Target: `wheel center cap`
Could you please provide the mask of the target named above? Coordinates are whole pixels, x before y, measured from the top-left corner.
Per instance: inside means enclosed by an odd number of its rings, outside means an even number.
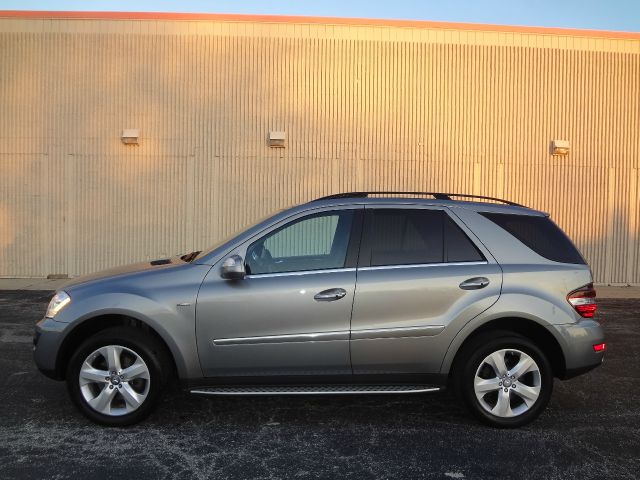
[[[119,376],[117,375],[112,375],[110,380],[112,384],[116,385],[120,384],[121,380]]]
[[[506,379],[503,381],[503,385],[506,387],[510,387],[512,383],[513,382],[509,379]]]

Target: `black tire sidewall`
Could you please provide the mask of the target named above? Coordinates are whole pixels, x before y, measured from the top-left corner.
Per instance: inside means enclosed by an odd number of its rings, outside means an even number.
[[[163,364],[161,347],[154,338],[137,329],[129,328],[114,328],[97,333],[82,343],[74,353],[69,362],[66,375],[67,389],[72,401],[86,417],[97,423],[107,426],[126,426],[139,422],[148,416],[156,406],[166,381],[165,375],[166,369]],[[97,349],[109,345],[117,345],[129,348],[142,357],[149,370],[150,376],[150,386],[148,395],[141,406],[133,412],[119,416],[108,416],[94,410],[86,401],[81,393],[78,379],[81,366],[86,358]]]
[[[502,428],[513,428],[525,425],[536,419],[546,407],[550,399],[553,387],[553,375],[551,366],[547,358],[539,348],[526,338],[516,335],[509,335],[496,338],[486,338],[474,343],[473,347],[469,349],[462,370],[459,389],[467,405],[477,418],[489,425]],[[540,369],[541,383],[540,395],[534,405],[528,410],[522,414],[511,418],[503,418],[495,416],[483,408],[476,397],[474,389],[474,380],[477,369],[482,361],[490,354],[500,349],[513,349],[522,351],[532,357]]]

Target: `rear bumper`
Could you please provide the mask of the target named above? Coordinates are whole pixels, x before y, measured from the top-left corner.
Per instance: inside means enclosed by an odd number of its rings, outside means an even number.
[[[602,351],[598,352],[594,351],[593,345],[604,343],[605,339],[604,332],[599,323],[593,320],[584,319],[575,324],[555,325],[552,327],[555,331],[556,337],[560,339],[564,355],[565,363],[565,369],[560,378],[565,379],[569,379],[587,372],[601,365],[603,361],[605,352]]]
[[[598,367],[603,363],[604,359],[601,360],[601,361],[595,364],[582,367],[565,370],[565,374],[560,377],[563,380],[567,380],[579,376],[588,372]]]
[[[45,318],[37,322],[33,339],[33,350],[34,360],[38,369],[46,376],[56,380],[60,380],[64,379],[64,372],[60,372],[56,364],[59,352],[64,336],[63,331],[69,325],[66,323],[58,322],[49,318]]]

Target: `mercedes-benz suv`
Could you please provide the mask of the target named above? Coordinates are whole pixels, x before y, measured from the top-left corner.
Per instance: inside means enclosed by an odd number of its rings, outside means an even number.
[[[207,251],[122,267],[76,279],[55,293],[34,335],[34,356],[39,369],[51,378],[66,380],[71,399],[88,418],[105,425],[127,425],[141,420],[151,412],[167,384],[176,380],[192,393],[206,395],[238,395],[422,393],[453,386],[474,414],[491,425],[509,428],[526,424],[538,416],[550,400],[554,376],[565,380],[601,364],[605,347],[602,327],[594,319],[596,303],[590,268],[567,236],[544,213],[495,198],[424,192],[357,192],[329,196],[283,211]]]

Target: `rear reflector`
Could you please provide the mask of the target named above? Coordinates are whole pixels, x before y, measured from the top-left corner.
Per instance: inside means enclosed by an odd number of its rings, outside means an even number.
[[[593,348],[595,352],[600,352],[605,351],[606,347],[606,343],[603,343],[599,344],[593,345]]]
[[[596,291],[594,288],[592,282],[571,292],[567,295],[567,299],[573,307],[582,317],[589,318],[593,317],[597,309],[596,298]]]

